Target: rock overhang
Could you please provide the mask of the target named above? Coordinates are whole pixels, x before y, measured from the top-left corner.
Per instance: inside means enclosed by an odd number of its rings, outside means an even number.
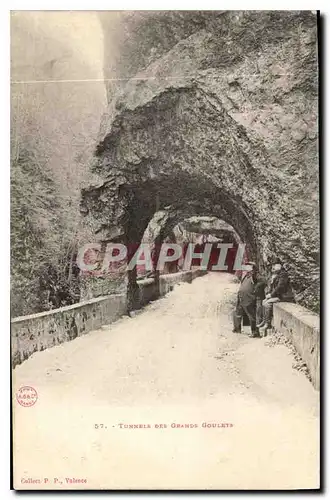
[[[309,249],[305,239],[316,217],[317,202],[302,203],[301,189],[317,185],[317,152],[309,138],[298,144],[290,128],[296,122],[314,125],[315,97],[315,78],[310,71],[302,78],[299,60],[291,69],[291,73],[285,81],[280,74],[283,68],[276,60],[296,61],[299,55],[312,66],[316,60],[316,47],[312,47],[317,25],[313,13],[279,14],[239,13],[237,20],[233,12],[222,18],[231,21],[225,29],[222,24],[222,42],[214,28],[220,19],[213,21],[212,29],[206,25],[179,41],[131,78],[110,105],[103,139],[98,146],[94,170],[104,181],[103,186],[85,192],[83,196],[89,215],[99,227],[122,227],[122,234],[129,232],[133,223],[141,226],[135,233],[141,235],[156,211],[170,205],[181,211],[184,205],[191,208],[190,214],[215,215],[232,224],[243,239],[248,240],[255,254],[263,260],[269,255],[277,254],[289,262],[299,288],[302,276],[318,266],[314,258],[317,235],[312,236]],[[228,56],[226,63],[212,53],[220,47]],[[136,215],[126,215],[139,209],[146,212],[141,223]],[[262,36],[262,24],[265,30],[276,34],[275,38]],[[289,120],[286,127],[271,124],[277,120],[283,124],[287,115]],[[304,100],[302,105],[300,79],[305,86]],[[293,250],[290,241],[295,233],[298,241]],[[252,33],[247,33],[246,26],[253,21]],[[281,30],[274,28],[278,20],[282,20]],[[247,40],[245,54],[239,50]],[[240,54],[231,55],[228,46]],[[294,173],[300,160],[298,175]],[[239,30],[245,35],[240,41]],[[297,19],[302,27],[297,31]],[[258,42],[253,45],[252,34]],[[288,117],[288,108],[294,111]],[[306,164],[312,160],[315,167]],[[308,175],[312,182],[306,185]]]

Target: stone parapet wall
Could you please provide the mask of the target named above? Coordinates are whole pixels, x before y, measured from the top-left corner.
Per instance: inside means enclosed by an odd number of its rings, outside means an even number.
[[[32,315],[14,318],[11,322],[11,348],[12,366],[14,367],[30,357],[34,353],[74,339],[91,331],[98,329],[103,325],[110,324],[115,321],[127,312],[127,302],[125,293],[96,298],[83,302],[53,310]],[[206,272],[198,270],[194,270],[160,277],[160,296],[164,295],[173,288],[176,283],[183,282],[189,282]],[[139,282],[141,307],[153,300],[159,297],[158,292],[154,279],[150,278]]]
[[[83,302],[53,310],[27,316],[14,318],[11,322],[11,333],[12,363],[13,367],[21,363],[29,357],[36,351],[41,351],[54,346],[73,339],[101,327],[104,324],[108,324],[116,320],[126,312],[126,299],[124,295],[112,295],[105,297],[100,297]]]
[[[320,388],[320,319],[318,315],[303,307],[297,304],[281,302],[274,305],[274,326],[276,330],[284,334],[292,343],[308,367],[313,385],[318,391]]]

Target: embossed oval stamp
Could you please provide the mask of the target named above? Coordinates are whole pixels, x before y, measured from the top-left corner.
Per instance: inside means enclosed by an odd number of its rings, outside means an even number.
[[[38,394],[36,390],[33,387],[29,386],[23,386],[18,390],[16,394],[16,398],[19,404],[24,407],[33,406],[36,402],[38,398]]]

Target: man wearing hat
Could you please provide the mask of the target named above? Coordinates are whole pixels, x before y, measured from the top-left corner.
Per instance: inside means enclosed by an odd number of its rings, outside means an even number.
[[[257,265],[253,262],[247,262],[246,265],[250,268],[249,270],[242,279],[238,292],[237,299],[236,309],[234,313],[234,326],[233,333],[241,333],[241,326],[244,313],[248,317],[251,329],[251,337],[259,337],[259,332],[256,323],[257,301],[257,296],[264,293],[264,289],[266,285],[263,279],[258,278]]]
[[[264,319],[262,323],[258,324],[260,331],[264,336],[267,332],[267,329],[270,329],[272,325],[273,308],[273,304],[280,301],[290,302],[294,302],[294,296],[290,281],[289,276],[280,259],[276,258],[272,268],[272,275],[269,286],[269,290],[263,303],[264,315]]]

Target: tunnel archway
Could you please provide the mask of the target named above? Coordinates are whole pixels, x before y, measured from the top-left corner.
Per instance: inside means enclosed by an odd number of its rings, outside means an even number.
[[[168,242],[180,244],[182,251],[182,256],[177,263],[181,262],[181,268],[183,263],[185,254],[184,249],[189,243],[193,243],[200,247],[198,251],[202,251],[201,246],[212,241],[215,246],[219,243],[229,243],[236,247],[243,242],[234,228],[222,220],[216,217],[204,216],[200,215],[196,216],[190,216],[188,211],[174,211],[169,208],[156,212],[150,222],[143,236],[142,243],[145,243],[152,247],[154,252],[160,247],[163,242]],[[214,265],[219,260],[214,257],[212,261]]]
[[[98,233],[103,235],[100,240],[105,244],[109,241],[119,241],[125,243],[129,249],[133,249],[132,253],[127,255],[130,260],[137,246],[142,242],[144,233],[156,214],[161,216],[158,220],[158,231],[154,236],[154,246],[160,250],[161,245],[169,235],[173,234],[174,228],[181,222],[187,220],[196,215],[214,217],[232,222],[233,218],[229,211],[228,204],[225,209],[223,203],[224,196],[223,192],[219,200],[215,198],[215,193],[200,189],[196,190],[201,197],[192,201],[189,197],[193,191],[189,190],[188,197],[183,188],[177,202],[172,194],[170,188],[171,184],[167,181],[168,192],[162,184],[162,197],[159,196],[159,190],[151,196],[154,188],[148,184],[143,190],[140,185],[135,189],[124,195],[128,197],[127,212],[124,219],[125,222],[121,228],[121,233],[112,238],[104,237],[104,228]],[[241,236],[235,231],[240,241],[245,242],[249,256],[257,261],[258,249],[254,236],[252,227],[244,212],[236,215],[236,220]],[[139,291],[137,281],[137,270],[135,266],[132,270],[128,271],[127,286],[128,309],[133,310],[139,308]],[[159,289],[159,271],[155,271],[154,277],[158,291]],[[155,207],[162,209],[153,213]],[[215,199],[221,203],[214,203]],[[167,205],[169,200],[172,205]],[[183,182],[183,186],[188,185]],[[116,227],[117,232],[120,227]],[[158,257],[156,254],[156,262]]]
[[[96,219],[96,232],[108,232],[110,239],[125,234],[143,231],[155,212],[170,205],[174,210],[187,211],[191,214],[203,213],[219,217],[232,225],[257,255],[258,251],[256,235],[257,229],[255,207],[245,201],[245,189],[251,189],[256,172],[235,137],[240,135],[247,149],[254,149],[237,124],[222,110],[220,102],[216,108],[205,98],[197,87],[186,89],[178,89],[162,93],[149,102],[132,110],[125,110],[114,119],[112,130],[100,144],[97,149],[98,160],[93,168],[105,179],[99,186],[83,191],[84,210]],[[200,136],[202,128],[211,129],[212,141],[205,144]],[[196,104],[200,109],[203,120],[193,119],[191,111]],[[239,167],[246,170],[249,175],[245,182],[237,175]],[[182,143],[183,131],[188,139]],[[214,131],[218,122],[219,128],[215,137]],[[115,228],[115,235],[110,228]]]
[[[245,202],[245,190],[254,184],[255,169],[237,141],[237,135],[249,151],[253,148],[238,126],[223,110],[220,103],[209,102],[196,86],[191,88],[162,93],[150,102],[133,110],[126,110],[118,114],[113,123],[112,131],[97,148],[98,161],[94,167],[95,171],[106,177],[105,181],[83,193],[83,205],[87,216],[91,217],[96,225],[95,232],[102,241],[122,241],[130,248],[141,242],[144,233],[155,212],[168,209],[157,243],[160,243],[179,221],[194,215],[214,216],[225,221],[235,228],[247,248],[250,257],[259,262],[260,254],[257,235],[258,231],[258,215],[255,207]],[[137,302],[136,268],[128,272],[128,289],[129,305]],[[216,136],[206,144],[202,139],[201,128],[217,130]],[[237,175],[237,167],[247,172],[247,178],[244,183]],[[197,122],[190,112],[195,107],[202,113]],[[182,141],[183,134],[190,140]],[[215,122],[219,124],[218,131],[215,126]]]

